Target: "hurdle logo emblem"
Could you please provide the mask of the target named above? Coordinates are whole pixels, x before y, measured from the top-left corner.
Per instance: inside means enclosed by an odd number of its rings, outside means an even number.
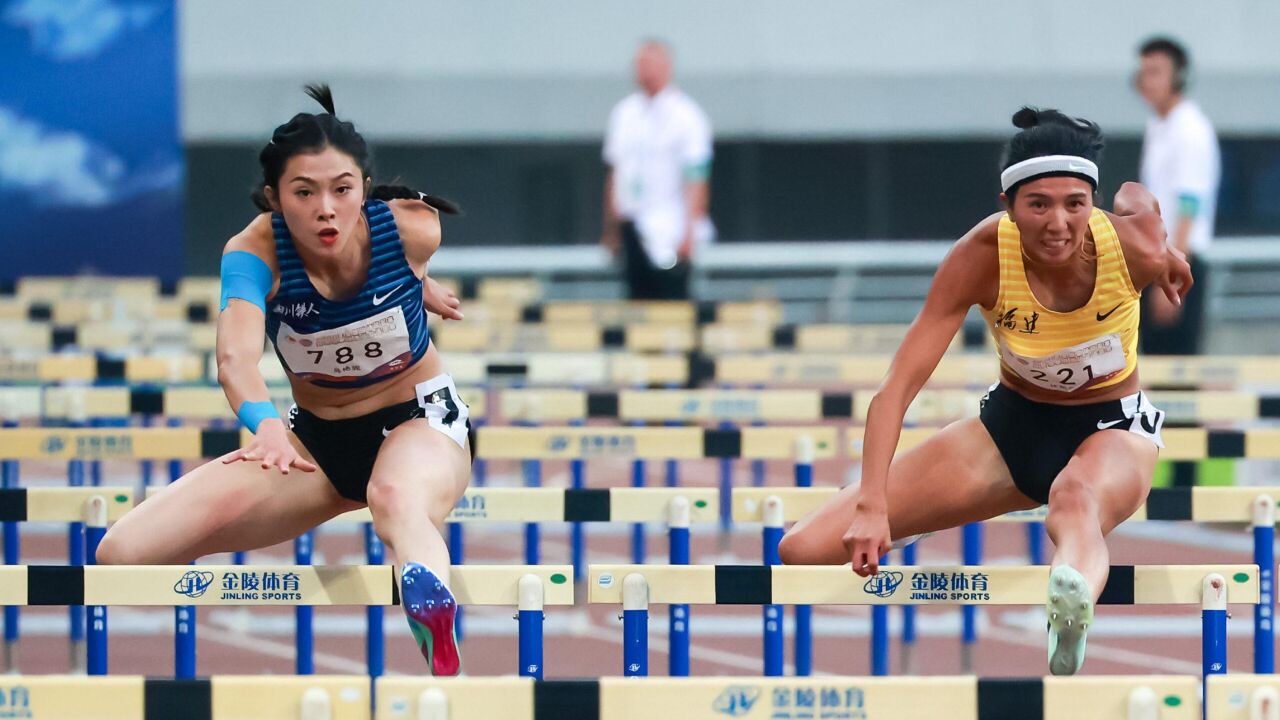
[[[56,455],[66,448],[66,443],[62,436],[58,435],[49,435],[42,445],[42,451],[47,455]]]
[[[214,577],[212,572],[187,571],[174,586],[174,592],[192,598],[198,598],[204,595],[213,582]]]
[[[896,591],[903,581],[903,573],[894,571],[882,571],[868,579],[864,586],[864,591],[878,597],[885,598],[891,597]]]
[[[759,699],[761,692],[760,687],[752,686],[733,685],[726,688],[715,700],[712,707],[715,712],[733,717],[743,716],[749,713]]]
[[[30,705],[30,692],[27,687],[19,685],[8,688],[0,687],[0,718],[11,719],[26,719],[34,717]]]

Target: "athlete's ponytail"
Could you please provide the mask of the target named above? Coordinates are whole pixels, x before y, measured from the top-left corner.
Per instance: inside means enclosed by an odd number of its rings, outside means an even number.
[[[326,84],[308,84],[303,90],[323,108],[323,113],[299,113],[288,122],[276,128],[269,143],[260,152],[259,158],[263,173],[262,183],[250,194],[253,204],[261,211],[272,211],[265,193],[265,188],[277,189],[287,161],[295,155],[318,152],[328,147],[332,147],[351,157],[359,169],[364,180],[370,181],[373,171],[368,144],[351,122],[339,120],[336,116],[335,104],[331,88]],[[419,200],[446,214],[457,214],[461,211],[453,202],[399,185],[373,187],[369,199],[406,199]]]
[[[442,213],[452,215],[460,215],[460,209],[458,205],[447,199],[420,192],[403,185],[379,185],[372,188],[370,195],[370,199],[385,200],[398,199],[419,200],[423,202]]]

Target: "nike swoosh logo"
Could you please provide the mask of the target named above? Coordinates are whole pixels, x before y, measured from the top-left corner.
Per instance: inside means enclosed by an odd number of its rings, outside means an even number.
[[[1100,421],[1097,424],[1097,428],[1100,430],[1107,429],[1119,424],[1125,422],[1125,419],[1116,420],[1108,422]]]
[[[381,431],[384,438],[388,437],[391,432],[391,430],[386,429],[388,428],[383,427]]]
[[[1121,305],[1118,305],[1106,313],[1097,313],[1096,316],[1097,321],[1101,322],[1105,320],[1118,309]]]
[[[398,290],[403,285],[401,284],[392,289],[392,290],[381,296],[375,294],[372,299],[372,303],[375,307],[380,305]]]

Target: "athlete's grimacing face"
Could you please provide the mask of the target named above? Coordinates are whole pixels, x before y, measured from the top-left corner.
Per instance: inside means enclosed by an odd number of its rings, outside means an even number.
[[[350,155],[330,146],[317,152],[297,154],[289,158],[278,181],[278,193],[273,193],[267,187],[267,194],[273,205],[282,214],[295,241],[311,250],[327,254],[339,254],[353,236],[360,222],[365,185],[361,170]]]
[[[1045,265],[1066,265],[1076,257],[1088,234],[1089,222],[1093,208],[1093,188],[1088,182],[1077,177],[1060,176],[1041,178],[1027,182],[1017,188],[1012,204],[1004,193],[1001,197],[1020,233],[1023,250],[1032,261]]]

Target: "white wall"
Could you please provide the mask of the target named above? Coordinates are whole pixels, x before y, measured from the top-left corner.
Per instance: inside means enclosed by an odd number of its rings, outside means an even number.
[[[298,89],[304,81],[331,81],[340,110],[379,140],[572,139],[597,138],[610,105],[630,89],[630,58],[640,37],[663,36],[676,48],[678,80],[706,107],[721,137],[1005,135],[1011,113],[1023,102],[1058,107],[1097,120],[1111,133],[1139,132],[1146,112],[1128,85],[1137,43],[1153,33],[1171,33],[1189,44],[1195,66],[1193,92],[1222,130],[1235,133],[1280,132],[1280,3],[1273,0],[1067,0],[1062,2],[955,0],[765,2],[761,0],[376,0],[183,0],[181,29],[185,134],[194,141],[256,139],[309,103]]]

